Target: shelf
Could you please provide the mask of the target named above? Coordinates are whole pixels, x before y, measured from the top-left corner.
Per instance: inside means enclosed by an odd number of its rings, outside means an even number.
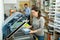
[[[55,21],[54,25],[58,27],[60,26],[60,23],[56,23]]]
[[[56,25],[60,26],[60,24],[56,23],[53,24]]]
[[[51,35],[52,35],[52,34],[48,32],[43,32]]]
[[[48,8],[55,8],[55,6],[51,6]]]
[[[48,8],[51,9],[56,9],[54,8]]]
[[[55,19],[60,21],[60,18],[57,18]]]
[[[56,5],[56,7],[60,7],[60,5]]]
[[[49,12],[54,12],[55,13],[57,11],[51,11]]]
[[[60,10],[60,7],[55,8],[58,10],[59,8]]]
[[[54,18],[52,17],[49,18],[52,20],[54,20]]]
[[[60,33],[60,30],[55,29],[56,32]]]
[[[44,11],[47,13],[49,13],[49,11]]]
[[[56,2],[56,0],[52,0],[52,2]]]
[[[56,14],[60,14],[60,12],[56,12]]]
[[[52,2],[55,3],[57,2]]]
[[[49,11],[45,11],[45,13],[49,14]]]
[[[53,5],[53,7],[57,6],[55,5],[50,4],[51,8]]]
[[[55,14],[47,14],[50,15],[55,16]]]
[[[58,26],[56,27],[54,28],[60,30],[60,26]]]
[[[54,2],[52,2],[51,5],[56,5],[56,3]]]
[[[49,24],[48,23],[49,26],[54,28],[56,26]]]
[[[60,21],[55,20],[54,22],[59,23],[60,25]]]
[[[54,25],[54,23],[50,22],[49,21],[49,25]]]

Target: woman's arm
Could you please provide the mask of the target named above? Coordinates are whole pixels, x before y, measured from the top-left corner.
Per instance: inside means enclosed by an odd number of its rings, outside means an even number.
[[[37,30],[30,30],[31,35],[32,34],[37,32]]]

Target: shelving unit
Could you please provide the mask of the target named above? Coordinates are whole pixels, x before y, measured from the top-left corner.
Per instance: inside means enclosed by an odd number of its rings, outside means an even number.
[[[49,15],[49,0],[44,0],[43,3],[43,7],[45,8],[43,8],[45,16],[46,23],[45,24],[45,30],[46,28],[47,32],[46,31],[44,32],[45,36],[44,40],[48,40],[49,37],[47,36],[50,35],[48,31],[48,27],[49,19],[48,13]]]
[[[51,0],[50,0],[49,7],[49,18],[53,18],[54,19],[55,18],[55,14],[56,10],[54,9],[56,8],[55,5],[56,7],[55,2],[57,1]],[[55,4],[52,4],[53,3]],[[53,21],[54,21],[54,20],[53,19]],[[50,23],[50,22],[49,21],[49,23]]]
[[[54,34],[57,34],[58,38],[56,38],[56,40],[60,40],[59,38],[60,36],[60,0],[56,0],[56,9],[55,20],[55,32],[58,32]],[[55,37],[56,37],[56,36],[55,35]]]
[[[48,16],[49,14],[49,19],[53,20],[54,21],[55,20],[56,8],[56,0],[50,0],[49,7],[49,12]],[[48,28],[49,26],[49,31],[48,29],[49,33],[51,33],[50,39],[51,38],[50,40],[55,40],[55,30],[54,32],[55,28],[54,30],[55,27],[54,22],[50,21],[49,20]]]
[[[54,40],[59,40],[55,37],[59,35],[56,35],[56,32],[59,33],[60,33],[60,0],[50,0],[49,11],[49,19],[53,20],[54,22],[49,21],[49,25],[48,25],[51,29],[51,26],[54,30],[53,35],[54,33],[53,37],[54,35]],[[52,29],[52,31],[53,31],[53,30]]]

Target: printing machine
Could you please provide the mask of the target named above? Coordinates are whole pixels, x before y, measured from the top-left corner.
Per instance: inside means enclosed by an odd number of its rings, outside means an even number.
[[[3,30],[3,40],[11,33],[16,29],[22,24],[24,23],[24,22],[27,18],[21,13],[16,13],[6,19],[3,25],[2,32]],[[29,35],[31,34],[26,35],[20,30],[21,28],[14,34],[14,40],[33,40],[33,36]],[[16,25],[14,25],[15,23]],[[15,28],[13,27],[15,26]],[[22,26],[21,25],[21,27],[22,27]]]

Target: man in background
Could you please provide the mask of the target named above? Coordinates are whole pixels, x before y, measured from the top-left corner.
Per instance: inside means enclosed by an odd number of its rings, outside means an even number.
[[[24,4],[24,9],[25,15],[28,19],[29,21],[30,19],[30,17],[31,9],[29,8],[27,3]],[[29,23],[30,25],[30,22]]]

